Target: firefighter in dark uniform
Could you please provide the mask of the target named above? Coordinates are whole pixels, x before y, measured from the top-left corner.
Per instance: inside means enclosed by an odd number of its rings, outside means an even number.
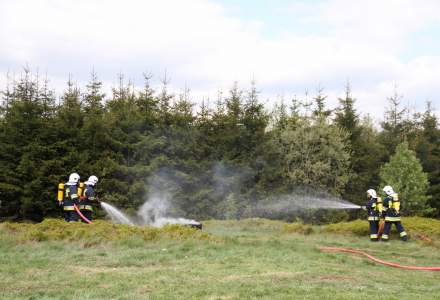
[[[389,235],[392,225],[394,223],[396,227],[402,241],[407,241],[408,237],[406,232],[404,228],[401,223],[400,206],[400,202],[398,196],[398,194],[394,192],[393,188],[390,186],[385,186],[383,189],[386,195],[383,202],[383,211],[382,215],[384,215],[385,221],[384,231],[381,237],[382,241],[389,241]]]
[[[78,205],[78,187],[80,176],[76,173],[72,173],[69,177],[69,181],[64,184],[64,198],[62,202],[63,209],[64,213],[64,217],[67,222],[74,222],[78,221],[79,217],[74,207],[74,204]]]
[[[81,213],[89,220],[91,221],[92,220],[93,212],[93,206],[100,203],[98,199],[95,194],[95,188],[98,181],[98,178],[94,175],[93,175],[89,177],[88,181],[85,182],[85,188],[82,197],[81,196],[80,209]]]
[[[368,214],[368,218],[370,230],[370,240],[373,241],[378,241],[378,237],[379,223],[382,211],[382,200],[379,196],[378,198],[376,192],[374,189],[369,189],[367,192],[367,199],[366,209]]]

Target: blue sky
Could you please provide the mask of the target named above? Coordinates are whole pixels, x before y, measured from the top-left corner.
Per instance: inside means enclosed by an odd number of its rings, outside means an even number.
[[[301,35],[312,34],[318,35],[325,34],[325,28],[316,25],[306,24],[302,22],[303,18],[313,11],[314,5],[320,2],[315,0],[303,1],[291,1],[281,0],[265,1],[263,0],[249,1],[220,0],[216,2],[223,4],[227,15],[251,22],[261,22],[263,26],[262,31],[265,36],[269,38],[274,38],[281,32],[285,31],[294,32]]]
[[[216,2],[221,3],[225,8],[226,15],[234,17],[251,22],[262,22],[262,33],[269,39],[275,38],[281,33],[286,31],[300,35],[323,36],[330,34],[328,24],[319,20],[306,20],[317,13],[317,8],[329,1],[317,0],[296,0],[291,1],[281,0],[266,1],[262,0],[245,0],[241,1],[227,0],[217,0]],[[407,45],[398,53],[398,57],[404,61],[408,61],[419,56],[430,56],[440,54],[440,22],[433,20],[425,23],[420,19],[421,26],[417,31],[407,33],[406,40]]]
[[[239,1],[225,0],[104,0],[2,0],[0,4],[0,87],[5,85],[6,73],[18,77],[25,64],[48,75],[51,85],[61,93],[70,72],[80,86],[84,86],[89,78],[91,69],[95,69],[108,91],[116,82],[117,73],[121,72],[138,86],[142,86],[142,73],[146,71],[154,74],[153,83],[158,89],[165,70],[171,79],[170,88],[176,95],[188,86],[195,102],[208,99],[215,101],[219,90],[226,92],[236,80],[243,89],[248,88],[251,80],[255,79],[262,98],[269,107],[281,99],[287,102],[295,95],[301,99],[307,90],[312,96],[319,86],[324,88],[330,108],[337,105],[337,97],[343,95],[345,83],[349,80],[360,111],[371,114],[374,119],[382,118],[387,97],[392,95],[396,86],[405,103],[416,109],[423,109],[425,101],[432,101],[437,110],[440,106],[438,91],[440,84],[440,1],[434,0],[417,1],[413,0],[308,0]]]

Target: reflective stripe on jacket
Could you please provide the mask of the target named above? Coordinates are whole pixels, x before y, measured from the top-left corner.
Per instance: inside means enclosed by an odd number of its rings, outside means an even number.
[[[72,185],[68,183],[66,183],[65,186],[65,194],[63,204],[63,210],[69,211],[70,210],[74,210],[73,204],[78,204],[77,186],[76,185]]]
[[[81,209],[86,210],[93,211],[93,208],[92,204],[95,203],[96,198],[93,186],[89,185],[86,185],[84,192],[84,196],[81,202],[80,210]]]
[[[399,221],[401,220],[400,209],[400,201],[397,193],[387,196],[384,200],[385,221],[394,222]]]
[[[370,198],[368,202],[367,203],[366,207],[368,211],[368,221],[378,221],[380,218],[381,213],[383,209],[382,201],[383,200],[379,197],[375,198]]]

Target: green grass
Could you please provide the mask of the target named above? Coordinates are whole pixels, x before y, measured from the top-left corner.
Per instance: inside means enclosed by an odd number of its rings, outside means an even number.
[[[402,243],[395,238],[389,243],[371,243],[359,230],[368,226],[366,220],[321,227],[257,219],[237,221],[206,221],[203,232],[177,226],[169,226],[163,229],[142,228],[114,225],[101,221],[91,226],[80,224],[67,224],[61,221],[51,220],[38,224],[0,224],[0,299],[318,299],[437,299],[440,294],[440,272],[414,271],[401,270],[374,264],[363,258],[347,254],[323,253],[318,250],[318,246],[335,246],[360,248],[380,258],[409,265],[420,265],[431,266],[440,265],[440,252],[435,241],[439,238],[436,231],[437,220],[406,218],[404,224],[413,237],[408,243]],[[422,228],[431,229],[420,238]]]

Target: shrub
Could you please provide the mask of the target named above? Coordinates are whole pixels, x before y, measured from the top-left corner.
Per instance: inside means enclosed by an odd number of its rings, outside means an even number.
[[[120,240],[136,238],[146,241],[150,241],[165,238],[181,240],[193,239],[202,240],[215,240],[210,234],[196,229],[179,225],[168,225],[161,228],[156,228],[148,226],[134,226],[119,224],[113,224],[106,221],[97,220],[92,225],[81,223],[67,223],[63,220],[51,219],[47,219],[42,222],[35,224],[13,223],[6,223],[0,224],[0,234],[9,235],[13,235],[18,240],[23,242],[30,241],[62,240],[71,241],[85,241],[94,243],[99,242]]]
[[[347,222],[343,222],[332,224],[326,225],[321,228],[322,232],[342,233],[349,234],[353,234],[361,236],[364,236],[369,234],[369,226],[367,221],[363,220],[354,220],[356,221]]]
[[[440,238],[440,221],[435,219],[426,218],[418,217],[406,217],[402,218],[402,223],[409,235],[415,238],[425,239],[428,238],[436,239]],[[322,229],[323,232],[329,232],[338,233],[353,234],[361,236],[369,235],[369,228],[367,220],[356,220],[349,222],[344,222],[323,226]],[[395,230],[393,225],[393,230]]]
[[[314,232],[314,231],[312,226],[308,224],[298,223],[291,223],[289,224],[285,224],[284,227],[284,231],[287,233],[300,233],[306,235],[308,235]]]

